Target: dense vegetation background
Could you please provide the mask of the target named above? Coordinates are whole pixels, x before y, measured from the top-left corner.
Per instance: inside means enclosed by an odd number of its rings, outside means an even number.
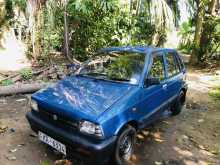
[[[170,43],[175,42],[169,34],[175,31],[178,35],[179,41],[177,47],[181,52],[191,54],[191,64],[203,64],[217,63],[220,59],[220,5],[219,0],[126,0],[37,0],[0,0],[0,39],[6,29],[12,28],[18,39],[24,42],[27,46],[27,56],[36,62],[43,64],[61,52],[72,62],[83,61],[92,56],[94,51],[102,47],[126,45],[150,45],[164,47],[173,47]],[[183,11],[190,16],[183,22],[181,19]]]

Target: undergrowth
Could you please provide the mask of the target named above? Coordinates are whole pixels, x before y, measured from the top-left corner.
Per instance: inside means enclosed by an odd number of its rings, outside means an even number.
[[[220,104],[220,86],[216,88],[215,88],[209,92],[209,95],[219,102]]]

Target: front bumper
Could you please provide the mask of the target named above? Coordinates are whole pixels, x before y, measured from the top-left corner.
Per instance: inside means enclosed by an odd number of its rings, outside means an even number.
[[[25,115],[28,120],[33,131],[37,132],[40,131],[57,140],[66,145],[67,150],[67,154],[68,156],[72,156],[80,158],[83,158],[83,161],[87,162],[88,161],[92,162],[91,161],[95,162],[95,163],[108,161],[109,156],[110,157],[114,150],[115,142],[117,138],[118,137],[114,136],[108,139],[104,140],[95,140],[78,133],[74,133],[67,131],[48,122],[44,120],[34,112],[29,112]]]

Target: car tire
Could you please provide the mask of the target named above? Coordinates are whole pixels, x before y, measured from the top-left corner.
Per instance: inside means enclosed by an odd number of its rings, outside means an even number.
[[[171,112],[172,116],[175,116],[181,113],[182,110],[185,103],[185,96],[186,96],[184,91],[181,91],[178,97],[175,101],[173,105],[171,107]]]
[[[136,129],[129,125],[124,129],[123,130],[119,136],[117,140],[114,154],[114,158],[115,164],[119,165],[123,165],[128,164],[131,158],[134,151],[134,147],[136,139]]]

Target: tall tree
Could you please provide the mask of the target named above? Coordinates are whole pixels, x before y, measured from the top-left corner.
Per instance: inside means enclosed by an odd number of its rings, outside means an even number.
[[[190,59],[191,64],[196,64],[198,63],[199,49],[200,44],[201,36],[203,25],[204,18],[205,14],[205,5],[203,0],[198,0],[197,3],[197,8],[196,23],[195,27],[196,27],[195,31],[194,40],[194,49],[192,57],[191,55],[191,61]]]
[[[69,31],[68,22],[68,18],[67,7],[69,0],[64,0],[64,42],[65,52],[64,52],[67,58],[70,62],[80,64],[80,62],[74,58],[72,58],[70,54],[69,43]]]
[[[190,62],[194,65],[199,63],[203,61],[204,60],[204,56],[210,56],[207,54],[212,54],[212,49],[217,50],[216,48],[212,48],[213,35],[215,32],[215,27],[216,27],[218,23],[217,24],[215,20],[218,16],[219,8],[218,4],[219,0],[209,0],[211,1],[203,0],[197,0],[197,10],[195,30],[194,41],[194,47]],[[217,44],[217,49],[219,46],[219,44]]]

